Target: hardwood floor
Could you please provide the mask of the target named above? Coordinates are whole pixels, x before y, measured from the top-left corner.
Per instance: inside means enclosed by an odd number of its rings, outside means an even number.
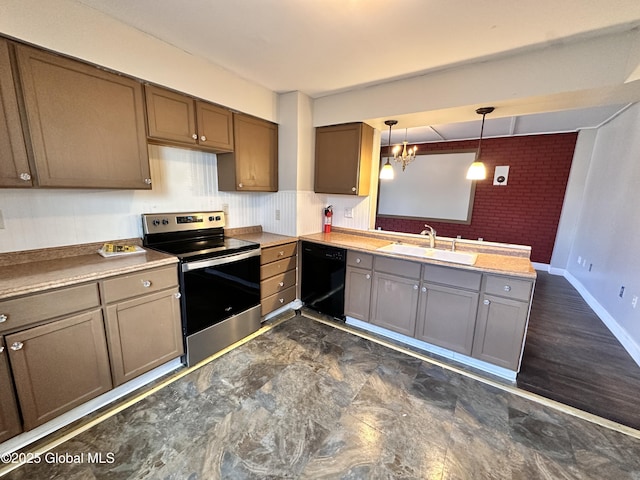
[[[526,343],[521,370],[517,378],[517,387],[640,430],[640,403],[637,396],[640,391],[640,368],[566,279],[543,272],[538,273]]]

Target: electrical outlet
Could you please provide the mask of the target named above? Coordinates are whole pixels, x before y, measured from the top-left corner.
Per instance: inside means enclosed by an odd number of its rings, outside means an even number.
[[[281,210],[277,209],[275,211],[275,220],[280,220],[280,211]]]
[[[622,298],[623,298],[624,294],[625,288],[624,286],[621,286],[619,292],[619,297]]]
[[[227,216],[229,215],[229,204],[225,204],[227,203],[223,204],[222,205],[222,209],[226,217]]]
[[[632,308],[634,308],[635,309],[637,305],[638,297],[637,295],[634,295],[631,302]]]
[[[3,218],[2,210],[0,210],[0,229],[5,229],[4,219]]]
[[[344,217],[347,218],[353,218],[353,209],[351,208],[345,208],[344,213]]]

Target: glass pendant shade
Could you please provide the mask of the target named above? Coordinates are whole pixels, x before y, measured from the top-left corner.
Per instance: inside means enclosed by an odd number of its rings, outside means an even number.
[[[467,172],[466,178],[470,180],[482,180],[486,179],[486,169],[485,164],[479,161],[474,161],[470,166]]]
[[[386,180],[390,180],[394,179],[394,171],[392,165],[390,164],[388,158],[387,161],[383,167],[380,172],[379,178],[382,179]]]

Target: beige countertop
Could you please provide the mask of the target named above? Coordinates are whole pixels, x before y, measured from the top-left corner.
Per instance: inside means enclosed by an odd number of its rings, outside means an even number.
[[[536,279],[536,273],[529,258],[507,255],[482,252],[477,252],[478,256],[474,265],[465,265],[406,255],[377,251],[377,248],[382,247],[392,242],[388,239],[377,238],[373,235],[346,233],[342,231],[327,233],[319,233],[300,236],[299,239],[353,250],[396,258],[400,258],[411,261],[434,264],[481,272],[508,275],[532,279]],[[413,244],[410,240],[403,239],[404,244]],[[466,247],[464,251],[472,251]]]
[[[299,238],[266,232],[250,232],[252,233],[236,234],[229,235],[235,238],[255,242],[260,244],[262,249],[263,248],[271,247],[293,242],[296,242]]]
[[[176,257],[148,249],[143,253],[126,256],[107,258],[102,257],[93,249],[93,253],[87,253],[81,250],[78,255],[68,256],[62,255],[58,258],[43,258],[31,255],[32,261],[20,261],[21,257],[28,256],[32,252],[19,253],[11,253],[18,263],[0,266],[0,299],[4,299],[84,282],[95,281],[106,277],[128,273],[160,266],[176,264],[178,260]],[[45,249],[54,252],[58,249]],[[59,250],[66,250],[65,246]]]

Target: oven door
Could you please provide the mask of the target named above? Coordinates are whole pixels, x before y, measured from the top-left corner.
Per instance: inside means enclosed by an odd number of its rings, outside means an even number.
[[[183,325],[185,336],[191,335],[260,304],[260,250],[256,249],[226,256],[183,263],[181,268],[182,286]]]

